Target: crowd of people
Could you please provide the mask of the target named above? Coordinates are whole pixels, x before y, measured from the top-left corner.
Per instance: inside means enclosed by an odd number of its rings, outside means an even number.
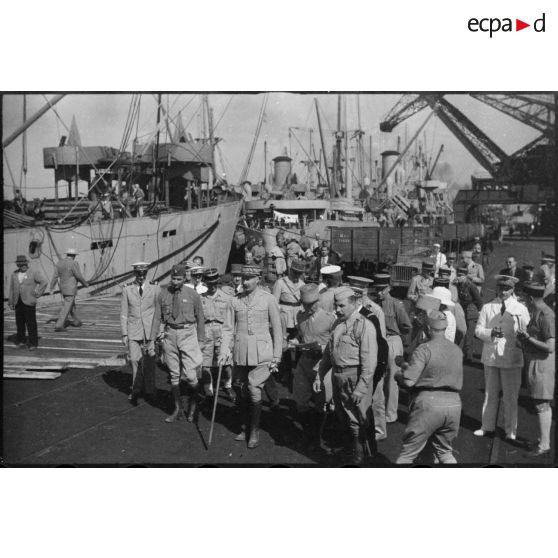
[[[224,276],[205,265],[202,257],[173,266],[168,285],[158,285],[146,280],[149,262],[134,263],[135,280],[124,286],[121,305],[122,342],[127,348],[132,370],[131,404],[137,404],[138,397],[157,398],[154,377],[157,360],[169,375],[174,407],[166,422],[195,421],[199,408],[221,393],[238,407],[244,425],[234,438],[251,449],[257,447],[265,392],[272,412],[280,412],[278,381],[288,387],[293,403],[287,414],[299,437],[293,442],[315,452],[341,448],[350,463],[361,464],[378,455],[378,445],[388,437],[387,424],[398,420],[400,390],[408,391],[409,414],[397,464],[412,464],[428,444],[438,463],[456,463],[452,446],[459,432],[464,363],[484,367],[485,397],[476,436],[495,436],[500,394],[502,390],[505,437],[511,442],[516,442],[519,390],[524,379],[538,417],[538,438],[528,450],[535,457],[549,453],[555,371],[554,256],[546,253],[538,269],[529,261],[520,266],[511,255],[496,278],[496,294],[485,292],[485,274],[475,250],[443,254],[440,246],[434,246],[432,257],[424,261],[419,274],[414,276],[404,296],[394,296],[389,269],[366,278],[344,274],[339,255],[331,250],[327,242],[303,234],[294,244],[278,234],[276,247],[267,255],[261,242],[255,242]],[[30,271],[25,256],[17,256],[17,269],[11,277],[9,303],[16,312],[18,344],[23,345],[27,326],[32,347],[37,345],[36,319],[32,316],[36,300],[48,287],[42,273]],[[51,282],[51,290],[59,280],[64,300],[55,329],[81,325],[74,309],[77,281],[87,285],[75,261],[76,253],[69,249]],[[482,341],[482,355],[475,354],[475,339]],[[182,379],[188,395],[183,402]]]

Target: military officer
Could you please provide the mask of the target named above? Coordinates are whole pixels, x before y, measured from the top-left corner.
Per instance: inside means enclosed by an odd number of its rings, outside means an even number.
[[[551,402],[554,397],[555,385],[555,314],[544,302],[545,285],[538,283],[526,283],[524,287],[524,292],[531,315],[531,319],[526,330],[517,331],[522,344],[527,368],[529,391],[537,414],[539,426],[539,437],[535,446],[529,454],[534,457],[542,456],[550,452],[550,438],[552,418]]]
[[[403,355],[403,344],[401,336],[409,334],[412,328],[410,319],[405,309],[403,302],[391,296],[391,276],[387,274],[376,274],[373,278],[374,282],[371,289],[381,306],[384,313],[386,326],[386,337],[389,349],[387,377],[384,381],[385,405],[385,420],[389,423],[396,422],[398,417],[399,388],[395,380],[395,374],[399,368],[395,362],[396,357]]]
[[[319,305],[327,312],[333,313],[335,308],[334,301],[334,290],[342,284],[342,270],[340,266],[336,265],[328,265],[320,268],[320,273],[326,285],[326,287],[320,291],[320,296]]]
[[[373,385],[373,378],[377,363],[377,354],[378,348],[375,329],[372,323],[358,311],[358,303],[352,288],[342,285],[335,292],[335,300],[337,320],[333,323],[333,332],[327,345],[318,369],[318,376],[313,388],[317,393],[322,389],[323,381],[329,369],[333,368],[332,382],[334,403],[337,411],[348,425],[351,443],[351,463],[361,464],[364,457],[363,446],[368,444],[371,453],[375,453],[375,444],[373,424],[374,420],[371,408]]]
[[[201,295],[205,321],[205,342],[202,348],[203,362],[202,375],[205,393],[208,397],[213,394],[212,370],[216,364],[222,340],[222,332],[227,306],[231,299],[231,295],[225,293],[222,289],[218,288],[219,274],[217,269],[207,269],[204,275],[204,280],[208,290]],[[228,399],[234,402],[236,397],[232,388],[232,358],[223,365],[222,373],[224,381],[224,391]]]
[[[407,293],[407,298],[415,304],[420,295],[431,293],[433,283],[434,265],[432,262],[424,260],[422,263],[421,273],[412,277]]]
[[[155,379],[155,365],[154,360],[155,354],[154,339],[151,335],[156,304],[156,300],[159,294],[159,286],[146,280],[149,263],[145,262],[138,262],[132,265],[136,280],[124,286],[122,296],[120,318],[122,341],[128,349],[128,356],[132,370],[132,383],[131,392],[128,399],[132,404],[136,406],[138,397],[143,391],[146,399],[154,398],[156,394]],[[138,375],[138,369],[141,361],[140,373]]]
[[[171,283],[161,287],[159,295],[156,300],[156,305],[151,338],[162,339],[162,346],[165,362],[169,368],[171,380],[171,389],[175,405],[173,413],[164,420],[168,423],[183,419],[184,413],[180,390],[180,379],[184,376],[190,390],[189,397],[188,422],[194,421],[197,405],[197,397],[199,389],[198,373],[203,361],[200,347],[205,343],[205,323],[202,303],[199,294],[193,289],[184,284],[186,270],[183,265],[175,265],[171,272]]]
[[[266,381],[272,372],[276,371],[282,355],[282,330],[278,304],[274,296],[257,287],[261,271],[258,266],[243,266],[242,271],[243,292],[231,299],[227,307],[218,362],[219,366],[226,364],[232,351],[235,373],[242,385],[242,403],[249,408],[248,448],[253,449],[259,445],[259,427],[262,405],[262,390]],[[245,441],[247,437],[245,430],[236,437],[236,441]]]
[[[57,320],[55,326],[55,331],[64,331],[69,317],[71,317],[70,325],[79,328],[82,324],[77,315],[75,300],[78,288],[77,287],[78,281],[84,286],[88,288],[89,284],[84,278],[78,264],[75,260],[77,256],[77,251],[73,248],[68,248],[66,254],[66,258],[59,260],[55,267],[55,271],[50,286],[51,292],[55,287],[58,281],[60,285],[60,292],[63,298],[63,303]]]
[[[326,405],[331,399],[331,372],[327,372],[324,377],[325,390],[321,391],[317,398],[313,392],[313,387],[316,377],[316,371],[324,349],[329,340],[331,329],[336,318],[334,314],[324,311],[319,305],[319,295],[318,286],[314,284],[306,284],[300,290],[303,309],[297,313],[297,336],[289,342],[289,346],[296,348],[300,354],[294,373],[293,382],[293,396],[297,409],[298,418],[309,443],[320,442],[316,438],[319,433],[319,425]]]
[[[484,272],[481,264],[475,263],[472,259],[472,251],[462,251],[462,260],[463,264],[467,267],[468,271],[468,276],[475,285],[480,293],[482,292],[482,286],[485,280]]]
[[[411,356],[410,362],[401,362],[401,371],[397,372],[396,379],[401,385],[411,389],[410,412],[403,440],[403,445],[396,464],[412,464],[430,438],[437,458],[442,464],[456,464],[452,451],[452,444],[458,434],[461,411],[461,401],[459,393],[463,383],[462,350],[444,336],[447,323],[446,315],[439,311],[432,311],[428,314],[427,327],[428,341],[418,346]]]
[[[207,287],[203,280],[204,278],[205,268],[201,265],[196,264],[190,269],[192,280],[193,286],[197,293],[201,295],[207,291]]]
[[[242,284],[242,270],[243,264],[231,264],[232,287],[235,295],[240,293],[243,289]]]
[[[458,293],[458,299],[465,313],[465,317],[467,326],[463,347],[466,362],[473,362],[474,337],[474,333],[479,313],[482,307],[482,302],[478,290],[468,275],[468,270],[467,266],[460,266],[457,271],[458,275],[456,280]]]

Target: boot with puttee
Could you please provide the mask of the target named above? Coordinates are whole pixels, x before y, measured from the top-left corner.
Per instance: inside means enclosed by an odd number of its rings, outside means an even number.
[[[165,420],[166,423],[171,423],[182,420],[184,417],[184,409],[182,403],[180,391],[180,387],[177,385],[171,385],[171,392],[174,399],[175,407],[173,413],[168,417]]]
[[[262,406],[262,402],[253,403],[251,407],[251,415],[250,434],[248,444],[248,449],[255,449],[259,444],[259,428]]]

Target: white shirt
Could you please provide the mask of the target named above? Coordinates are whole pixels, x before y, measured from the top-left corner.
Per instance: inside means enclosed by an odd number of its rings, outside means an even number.
[[[435,263],[435,275],[437,275],[440,267],[445,266],[446,264],[446,257],[443,253],[439,252],[436,256]]]
[[[447,309],[443,311],[446,317],[448,324],[445,331],[445,336],[449,341],[454,342],[455,341],[456,327],[456,320],[454,314],[451,310]]]
[[[24,280],[27,276],[25,272],[18,272],[18,280],[20,284],[22,284]]]
[[[519,328],[526,330],[530,319],[527,308],[512,295],[505,302],[505,313],[501,315],[502,300],[498,297],[483,306],[480,312],[474,334],[483,341],[483,347],[481,360],[485,365],[503,368],[511,368],[522,367],[524,362],[522,348],[517,346],[516,339],[516,334]],[[502,327],[503,338],[491,338],[491,330],[497,326]]]

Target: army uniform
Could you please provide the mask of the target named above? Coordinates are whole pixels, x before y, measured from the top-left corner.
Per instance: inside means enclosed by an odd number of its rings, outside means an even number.
[[[188,415],[190,421],[194,420],[198,390],[198,376],[203,360],[200,347],[205,343],[205,323],[202,303],[199,294],[193,289],[183,284],[178,289],[174,289],[172,285],[162,285],[156,301],[156,306],[153,324],[152,337],[160,337],[163,333],[162,347],[165,363],[169,369],[175,404],[175,413],[166,421],[170,422],[181,419],[182,411],[179,384],[181,377],[185,377],[187,383],[190,389],[190,409]],[[185,270],[180,265],[178,270],[173,269],[172,274],[176,273],[185,275]]]
[[[437,459],[444,464],[456,464],[452,451],[452,443],[457,436],[459,428],[461,411],[461,401],[459,393],[463,383],[462,350],[444,337],[440,336],[433,338],[417,347],[413,353],[409,362],[396,377],[403,385],[411,389],[411,399],[409,407],[409,416],[403,439],[403,446],[396,464],[412,464],[431,438]],[[442,330],[448,325],[444,313],[434,311],[429,314],[428,320],[430,327]]]
[[[432,291],[433,283],[433,279],[431,275],[434,269],[434,264],[430,262],[423,262],[422,267],[422,272],[425,272],[429,274],[426,278],[423,274],[418,274],[412,277],[407,293],[407,298],[415,303],[420,295],[428,294]]]
[[[257,447],[259,437],[259,426],[262,403],[262,390],[273,368],[280,361],[282,352],[282,331],[278,305],[274,296],[257,287],[253,292],[242,292],[230,300],[226,309],[220,353],[220,360],[228,356],[232,345],[232,355],[235,368],[235,374],[243,389],[242,395],[245,405],[249,400],[250,412],[250,435],[249,448]],[[261,274],[258,266],[243,266],[243,277],[257,277]],[[236,439],[241,440],[246,438],[241,435]]]
[[[475,328],[479,313],[482,307],[482,301],[478,291],[467,275],[467,267],[459,267],[458,272],[460,277],[464,277],[464,280],[458,281],[457,285],[458,295],[458,299],[465,313],[465,317],[467,326],[463,347],[466,361],[473,361],[474,336]]]
[[[128,356],[132,370],[132,390],[129,398],[132,404],[143,390],[148,397],[154,397],[156,392],[155,381],[155,353],[154,338],[152,334],[152,329],[157,299],[159,295],[159,285],[145,280],[145,275],[137,277],[136,281],[125,284],[122,295],[120,318],[122,338],[127,338]],[[143,262],[139,262],[133,265],[134,270],[139,273],[147,271],[149,264]],[[140,361],[141,365],[139,377],[138,372]]]
[[[375,328],[357,309],[345,321],[337,320],[333,325],[333,331],[319,366],[319,376],[322,381],[329,369],[333,368],[332,384],[335,409],[348,424],[351,438],[354,462],[362,462],[362,445],[368,440],[370,433],[366,431],[365,423],[370,419],[373,390],[373,378],[377,363],[377,353],[378,349]],[[336,292],[335,299],[340,302],[355,294],[349,287],[341,287]],[[357,405],[353,400],[353,395],[362,396]],[[375,440],[367,443],[375,450]]]
[[[300,290],[305,284],[302,279],[295,282],[288,277],[282,277],[277,280],[273,288],[273,294],[279,304],[282,327],[283,331],[284,347],[290,333],[295,333],[297,313],[302,309],[300,298]]]
[[[212,368],[216,367],[222,339],[224,321],[227,307],[230,302],[232,296],[221,289],[217,288],[216,292],[210,296],[208,289],[201,295],[201,299],[204,313],[205,323],[205,342],[202,347],[203,364],[202,373],[204,387],[207,395],[213,394],[212,375]],[[230,398],[234,399],[232,389],[232,356],[223,364],[224,382],[224,388]],[[216,268],[206,271],[205,277],[206,283],[218,282],[219,277]]]
[[[341,284],[342,272],[341,267],[336,265],[329,265],[320,268],[320,273],[322,276],[323,280],[329,281],[330,286],[320,290],[319,306],[327,312],[333,313],[335,309],[334,298],[334,292],[337,286]]]

